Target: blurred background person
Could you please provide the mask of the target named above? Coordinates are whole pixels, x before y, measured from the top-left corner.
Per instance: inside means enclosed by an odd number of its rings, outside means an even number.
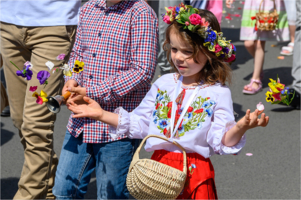
[[[301,84],[301,1],[297,0],[295,3],[296,7],[296,25],[295,38],[295,42],[293,54],[293,60],[292,73],[291,71],[294,80],[292,86],[289,90],[291,97],[295,92],[295,96],[293,100],[290,105],[294,108],[298,110],[300,110],[300,104]]]
[[[196,8],[208,10],[212,12],[216,17],[219,23],[221,24],[222,17],[223,5],[223,1],[221,0],[190,0],[191,7],[192,6]]]
[[[242,92],[245,94],[255,94],[261,91],[262,89],[263,69],[265,53],[265,45],[266,41],[273,41],[284,42],[290,40],[287,20],[287,16],[283,0],[246,0],[244,5],[241,25],[240,34],[240,40],[243,40],[245,46],[247,50],[254,59],[254,69],[252,77],[249,84],[245,85]],[[277,26],[275,30],[269,31],[263,31],[255,29],[255,21],[252,20],[251,17],[255,16],[258,11],[261,4],[261,11],[267,13],[273,11],[275,2],[276,8],[279,18]],[[230,8],[234,0],[226,0],[226,5]]]
[[[290,37],[290,44],[289,42],[287,46],[282,47],[282,49],[280,53],[282,55],[287,55],[285,56],[293,55],[294,43],[295,39],[296,21],[296,0],[284,0],[285,8],[287,15],[289,29]]]

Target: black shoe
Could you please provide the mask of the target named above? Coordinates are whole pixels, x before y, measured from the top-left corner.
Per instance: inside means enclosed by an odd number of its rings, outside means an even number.
[[[300,110],[300,93],[296,91],[292,88],[290,88],[289,91],[290,92],[289,97],[290,98],[292,97],[294,92],[295,92],[295,95],[290,105],[292,107],[298,110]]]
[[[7,117],[10,116],[10,109],[8,105],[7,107],[5,107],[1,113],[2,118],[3,117]]]

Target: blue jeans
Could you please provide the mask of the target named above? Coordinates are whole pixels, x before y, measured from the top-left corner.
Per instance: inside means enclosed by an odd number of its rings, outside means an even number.
[[[135,140],[125,139],[108,143],[82,143],[82,134],[77,138],[73,137],[67,130],[64,141],[55,178],[55,184],[53,189],[53,193],[56,197],[56,199],[83,199],[90,181],[91,173],[96,169],[97,193],[97,199],[129,199],[129,193],[126,187],[126,178],[133,154],[141,141],[142,140]]]

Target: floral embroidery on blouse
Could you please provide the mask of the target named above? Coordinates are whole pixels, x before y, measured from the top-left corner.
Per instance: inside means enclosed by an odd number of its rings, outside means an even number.
[[[197,128],[202,129],[202,124],[207,116],[211,117],[213,113],[212,105],[213,107],[216,103],[209,98],[211,97],[202,98],[200,95],[189,107],[181,122],[175,137],[180,137],[184,136],[187,131],[193,130]],[[153,112],[153,121],[157,126],[161,133],[163,133],[168,139],[171,135],[170,130],[171,115],[172,103],[171,98],[167,94],[167,90],[163,91],[159,89],[158,90],[155,102],[155,109]],[[183,107],[182,108],[178,108],[177,113],[181,114]]]

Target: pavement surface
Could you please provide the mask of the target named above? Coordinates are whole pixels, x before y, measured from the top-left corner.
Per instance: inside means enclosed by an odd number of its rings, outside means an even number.
[[[283,60],[276,59],[282,46],[288,43],[267,42],[264,69],[263,91],[255,95],[245,95],[241,93],[244,85],[248,84],[253,72],[253,60],[246,50],[242,41],[239,41],[239,35],[241,18],[238,16],[242,14],[243,1],[236,1],[232,9],[225,9],[222,24],[222,30],[225,36],[233,42],[237,49],[237,58],[236,62],[232,64],[233,74],[233,80],[230,86],[234,103],[234,110],[238,115],[237,120],[242,117],[248,108],[255,110],[257,102],[262,102],[265,106],[265,112],[270,118],[270,122],[268,126],[264,128],[258,128],[250,130],[246,133],[247,141],[246,145],[238,156],[221,156],[215,155],[210,158],[215,169],[217,192],[219,199],[300,199],[300,111],[285,106],[277,105],[271,105],[265,101],[265,93],[268,89],[269,78],[275,79],[278,74],[281,79],[281,82],[288,86],[292,84],[293,80],[291,75],[292,57],[287,57]],[[1,199],[12,199],[18,188],[17,184],[20,176],[24,158],[17,129],[13,125],[10,117],[1,117]],[[64,105],[61,112],[57,115],[57,119],[55,123],[54,140],[54,149],[59,156],[70,112]],[[97,199],[95,173],[93,174],[85,199]],[[149,152],[141,151],[140,157],[145,158],[149,158],[153,152]],[[232,20],[225,19],[228,13],[233,14]],[[154,81],[160,74],[160,70],[157,69]],[[252,153],[252,156],[247,156],[246,153]]]

